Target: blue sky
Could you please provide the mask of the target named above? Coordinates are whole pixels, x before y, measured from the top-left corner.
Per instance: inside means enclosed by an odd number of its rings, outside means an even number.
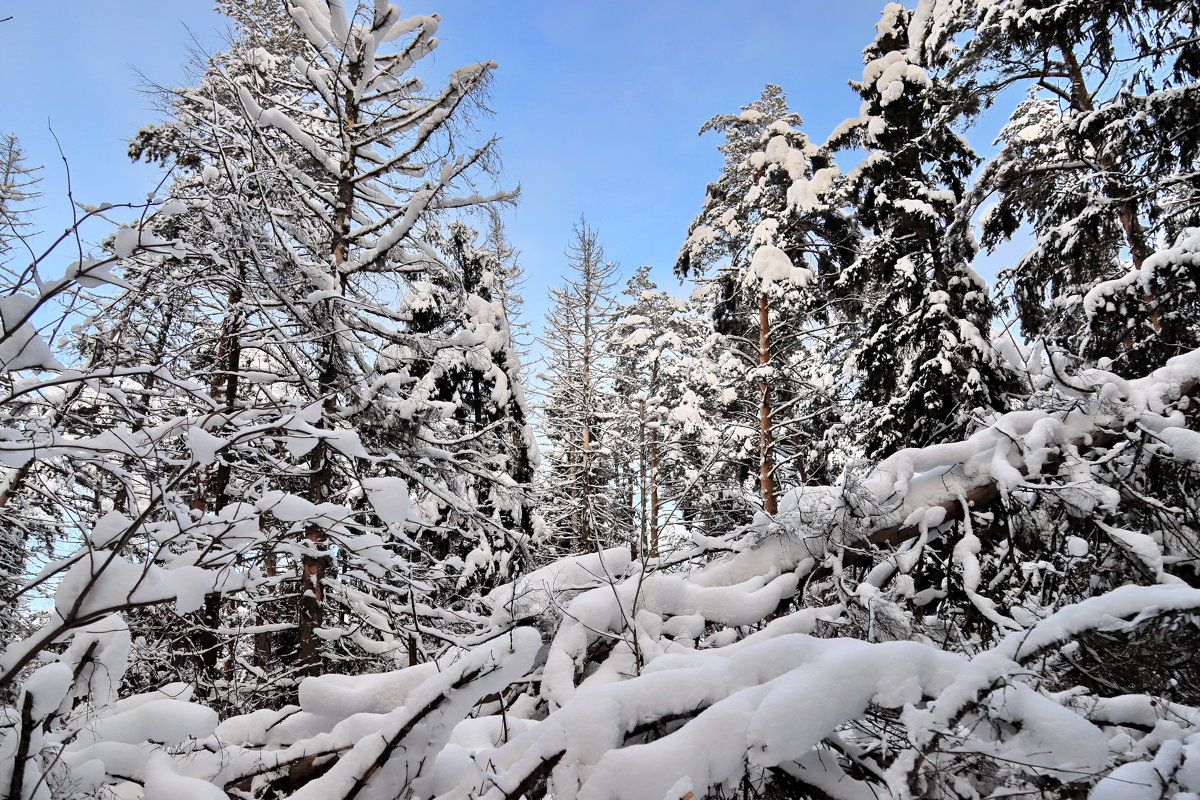
[[[661,285],[674,286],[669,269],[688,224],[702,202],[706,183],[717,176],[721,162],[716,135],[697,136],[698,128],[712,115],[731,111],[757,97],[765,82],[781,83],[813,139],[822,140],[839,121],[857,111],[858,99],[845,83],[861,74],[861,50],[871,39],[883,0],[844,0],[838,3],[789,0],[644,0],[640,2],[550,2],[546,0],[425,0],[400,5],[405,13],[441,13],[441,46],[431,59],[442,74],[464,63],[490,59],[499,63],[490,104],[496,115],[480,121],[481,129],[502,137],[503,185],[522,188],[521,206],[508,214],[509,235],[520,250],[529,281],[526,290],[528,319],[536,326],[546,306],[545,294],[559,280],[572,224],[584,213],[626,275],[642,263],[654,265]],[[128,164],[124,143],[141,125],[158,119],[138,74],[166,86],[182,82],[189,47],[219,48],[224,22],[207,0],[0,0],[0,15],[14,18],[0,25],[0,68],[8,78],[0,87],[0,130],[18,134],[32,163],[45,164],[40,227],[58,229],[70,215],[63,198],[63,166],[46,126],[51,124],[71,165],[76,199],[88,203],[134,201],[145,197],[159,177],[153,168]],[[974,144],[987,150],[991,131]]]

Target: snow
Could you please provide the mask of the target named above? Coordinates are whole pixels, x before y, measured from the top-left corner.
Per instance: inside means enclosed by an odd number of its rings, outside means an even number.
[[[775,284],[800,287],[806,286],[812,278],[812,272],[804,267],[795,267],[791,260],[783,250],[773,245],[761,245],[755,250],[750,266],[751,273],[756,276],[765,290]]]
[[[112,543],[131,528],[133,522],[129,518],[117,511],[110,511],[99,518],[92,529],[90,537],[92,544],[96,547],[104,547]]]
[[[442,668],[436,661],[430,661],[393,672],[359,676],[350,676],[334,674],[302,679],[299,688],[299,705],[306,712],[317,715],[338,718],[360,713],[385,714],[404,705],[415,688],[438,673]]]
[[[822,207],[828,200],[828,194],[833,187],[835,181],[840,175],[840,171],[835,167],[827,167],[815,171],[811,178],[800,177],[794,180],[788,189],[787,196],[789,207],[797,209],[803,213],[810,213]]]
[[[375,512],[384,523],[390,526],[402,525],[410,518],[411,506],[408,483],[404,478],[388,477],[378,477],[363,480],[361,484]]]
[[[217,453],[227,445],[226,441],[209,433],[199,426],[193,426],[188,429],[188,444],[197,463],[201,465],[212,465],[217,459]]]
[[[1167,443],[1176,457],[1191,462],[1200,463],[1200,432],[1193,431],[1185,428],[1172,427],[1162,429],[1157,433],[1157,437]]]
[[[532,571],[514,582],[496,587],[487,596],[486,603],[492,610],[492,624],[502,625],[509,621],[539,616],[555,603],[560,602],[563,598],[621,577],[628,571],[632,560],[629,547],[617,547],[598,552],[560,559],[545,567]]]
[[[355,782],[362,780],[368,788],[363,797],[394,797],[394,785],[407,785],[417,797],[430,796],[434,773],[425,756],[427,750],[440,751],[449,739],[453,727],[463,720],[480,698],[500,690],[528,671],[541,644],[541,638],[530,629],[518,629],[509,635],[477,649],[448,669],[421,684],[410,696],[407,704],[385,715],[379,725],[379,734],[363,737],[323,776],[307,784],[292,796],[296,800],[317,800],[321,798],[342,796]],[[377,770],[372,766],[383,752],[394,748],[396,755]],[[402,743],[410,739],[421,746],[409,748]],[[456,692],[450,689],[464,683]]]
[[[214,710],[198,704],[176,699],[165,698],[149,701],[132,708],[104,716],[82,730],[70,746],[71,750],[82,749],[98,742],[136,744],[147,742],[176,746],[192,739],[200,739],[211,735],[217,727],[217,715]]]
[[[197,610],[202,606],[205,595],[212,592],[233,590],[245,577],[233,572],[222,572],[195,566],[180,566],[168,569],[154,564],[135,564],[110,552],[95,551],[79,561],[63,575],[55,596],[55,609],[61,618],[86,617],[119,609],[130,604],[151,604],[171,601],[179,614]]]
[[[25,694],[32,697],[31,718],[38,720],[44,719],[57,710],[65,698],[74,680],[71,668],[66,664],[57,662],[38,668],[25,682],[23,688]]]
[[[1149,535],[1115,527],[1097,520],[1096,525],[1114,541],[1145,566],[1156,581],[1170,583],[1183,583],[1182,578],[1163,573],[1163,554],[1160,545]]]
[[[527,420],[483,434],[459,418],[470,411],[457,373],[480,374],[485,415],[510,402],[527,414],[503,303],[454,283],[461,276],[425,236],[434,219],[488,198],[452,193],[471,157],[388,165],[392,144],[376,133],[398,121],[431,136],[495,65],[488,61],[456,70],[437,99],[397,100],[403,69],[434,46],[437,17],[407,17],[382,0],[351,16],[339,0],[294,0],[303,59],[252,48],[238,68],[289,69],[313,82],[301,103],[264,108],[253,69],[229,98],[249,115],[223,171],[209,164],[198,176],[212,192],[238,177],[240,150],[264,134],[310,156],[322,180],[295,165],[254,165],[309,205],[280,203],[280,248],[263,261],[300,288],[246,299],[254,332],[240,396],[217,402],[204,376],[175,376],[172,365],[109,373],[64,370],[30,321],[51,287],[99,285],[189,251],[134,224],[117,230],[106,245],[129,264],[81,259],[62,280],[0,297],[5,370],[53,370],[57,375],[13,378],[1,450],[8,467],[33,466],[37,493],[9,493],[25,473],[11,469],[2,504],[10,527],[56,539],[54,558],[25,593],[55,588],[39,629],[0,656],[7,706],[0,707],[0,787],[25,768],[36,800],[63,794],[167,800],[286,794],[300,798],[635,798],[679,800],[758,793],[785,774],[834,798],[1086,793],[1095,798],[1195,797],[1200,790],[1200,711],[1137,689],[1059,685],[1089,630],[1125,634],[1151,619],[1190,626],[1200,610],[1189,509],[1159,501],[1142,467],[1154,461],[1190,481],[1200,456],[1193,406],[1200,350],[1133,380],[1100,367],[1071,372],[1014,341],[1005,353],[1032,387],[1010,413],[982,410],[969,437],[848,464],[835,486],[800,485],[780,498],[778,513],[745,513],[745,526],[713,531],[664,491],[670,548],[630,550],[631,530],[612,531],[608,546],[552,560],[548,523],[515,532],[505,518],[529,511],[498,441],[535,439]],[[647,408],[648,430],[689,434],[718,459],[756,459],[753,412],[717,435],[706,417],[798,365],[745,366],[728,347],[717,365],[700,359],[618,399]],[[748,227],[749,279],[738,285],[789,302],[818,290],[781,219],[722,211],[690,234],[693,255]],[[824,154],[785,121],[745,109],[735,121],[767,128],[746,163],[787,186],[787,213],[825,209],[839,173],[812,167]],[[929,84],[919,59],[930,47],[944,54],[968,3],[919,0],[907,50],[870,61],[862,73],[885,107]],[[189,680],[122,697],[156,679],[131,658],[158,645],[143,632],[202,624],[192,614],[219,596],[220,676],[203,675],[184,652],[157,653]],[[291,598],[307,592],[337,599],[312,634],[330,647],[335,672],[300,678],[292,664],[260,665],[255,635],[299,636]],[[383,181],[357,181],[351,254],[334,275],[324,234],[335,212],[325,184],[346,176],[334,130],[353,142],[359,162],[391,167],[386,181],[413,178],[400,204]],[[1139,296],[1200,251],[1200,232],[1188,228],[1172,247],[1063,304],[1092,317],[1131,291]],[[628,315],[616,339],[632,358],[661,367],[692,344],[655,313]],[[386,105],[395,116],[341,131],[321,101],[345,96]],[[662,440],[662,460],[694,486],[729,464],[695,460],[682,439]],[[323,341],[360,369],[326,399],[327,381],[305,372]],[[936,216],[958,196],[938,189],[889,203],[903,215]],[[180,226],[221,221],[208,197],[158,209]],[[197,495],[217,463],[235,469],[224,508]],[[944,331],[947,347],[992,348],[976,324],[964,321]],[[753,507],[752,476],[699,501]],[[320,555],[332,563],[323,583],[297,587],[297,563]],[[314,447],[339,479],[308,496]],[[423,311],[460,315],[432,336],[415,333]],[[927,292],[925,313],[949,314],[954,289]],[[876,32],[901,33],[903,6],[888,3]],[[1028,142],[1044,133],[1029,117],[1014,122],[1008,138]],[[883,134],[886,120],[864,115],[838,130]],[[857,375],[815,378],[814,389],[837,395]],[[1026,7],[1014,0],[986,0],[977,11],[1002,15]],[[850,405],[828,434],[839,438],[866,406]],[[741,188],[749,204],[781,185],[762,181]],[[958,286],[979,302],[987,288],[969,271]],[[366,55],[354,77],[336,67],[356,52]],[[908,278],[922,273],[914,256],[895,265]],[[800,303],[777,302],[770,312],[784,321]],[[27,734],[30,757],[15,765],[19,734]],[[267,788],[313,769],[297,789]],[[1096,595],[1066,605],[1059,590]],[[954,374],[948,357],[921,366]],[[636,299],[652,308],[662,297],[643,290]],[[379,45],[410,36],[397,53]]]
[[[51,353],[49,346],[38,334],[29,322],[39,304],[39,298],[21,292],[0,296],[0,322],[3,326],[3,334],[0,338],[0,369],[11,371],[28,369],[59,370],[65,368]]]

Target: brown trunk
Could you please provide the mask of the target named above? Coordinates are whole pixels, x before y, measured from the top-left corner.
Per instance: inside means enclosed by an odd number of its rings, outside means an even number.
[[[242,298],[241,286],[229,290],[228,309],[216,347],[213,372],[209,389],[211,398],[219,405],[229,402],[236,397],[237,384],[236,378],[240,365],[240,326],[238,320],[238,307]],[[222,600],[220,594],[209,594],[205,599],[197,645],[201,655],[202,672],[213,679],[217,677],[221,643],[216,631],[220,623]],[[199,469],[192,504],[194,510],[205,512],[211,507],[221,508],[225,505],[230,473],[229,464],[222,463],[215,467],[210,465]]]
[[[328,572],[329,558],[324,551],[325,530],[316,524],[306,527],[307,548],[301,560],[297,655],[299,675],[319,675],[323,670],[322,641],[316,631],[324,625],[324,582]],[[355,146],[351,144],[343,159],[335,195],[336,199],[330,250],[332,263],[330,273],[344,296],[347,277],[342,269],[348,258],[353,210],[356,166]],[[324,427],[336,411],[336,394],[338,387],[337,306],[329,299],[323,301],[328,328],[322,350],[321,369],[318,379],[318,392],[322,400],[323,415],[317,427]],[[321,439],[310,455],[309,501],[318,505],[328,500],[332,491],[333,471],[332,455],[326,443]],[[353,131],[359,122],[358,100],[348,87],[344,96],[346,129]],[[356,85],[362,69],[361,61],[348,65],[351,86]]]
[[[771,393],[768,378],[764,375],[760,380],[760,488],[763,510],[768,514],[775,515],[778,511],[774,473],[774,447],[772,433],[771,406]],[[759,298],[759,366],[764,367],[770,364],[770,329],[768,296],[760,291]]]
[[[659,501],[657,480],[659,459],[659,445],[657,428],[652,428],[650,435],[651,439],[650,446],[650,539],[649,544],[651,557],[658,557],[660,533],[659,522]]]
[[[306,547],[301,563],[297,656],[300,675],[320,675],[323,669],[322,641],[316,631],[324,625],[324,582],[328,571],[329,557],[324,553],[325,531],[319,524],[310,524],[305,531]],[[333,480],[333,465],[328,447],[323,439],[313,448],[309,461],[310,476],[308,499],[318,506],[328,500]],[[335,380],[333,331],[331,331],[325,354],[326,366],[322,373],[319,384],[326,397],[323,407],[325,417],[329,418],[335,410],[334,386]]]
[[[7,485],[0,492],[0,508],[6,507],[14,493],[19,489],[28,475],[32,461],[13,471],[7,482]]]
[[[28,762],[32,756],[30,751],[34,727],[33,710],[34,695],[30,692],[26,692],[22,702],[18,739],[12,763],[12,772],[7,796],[16,800],[21,800],[24,796],[24,780]]]
[[[222,598],[218,593],[206,594],[202,616],[202,623],[197,643],[200,651],[202,670],[203,674],[214,680],[218,677],[218,667],[221,648],[221,642],[217,633],[220,622],[220,615],[222,604]]]
[[[236,401],[237,375],[240,368],[241,340],[238,307],[244,294],[239,286],[230,290],[227,301],[228,311],[222,325],[215,352],[213,373],[210,379],[209,392],[211,398],[218,406]],[[221,463],[216,466],[208,465],[199,470],[191,507],[199,512],[207,511],[210,507],[221,508],[224,504],[230,476],[230,470],[227,464]]]
[[[650,515],[649,519],[650,525],[649,555],[656,558],[659,554],[659,517],[658,476],[659,454],[658,425],[651,426],[650,435],[650,460],[649,471]],[[650,384],[651,390],[656,393],[659,367],[657,358],[652,366]]]
[[[639,471],[639,499],[640,513],[639,536],[633,553],[636,559],[642,552],[646,552],[650,541],[648,537],[648,484],[646,406],[646,399],[640,399],[639,406],[638,467]]]
[[[1143,262],[1153,253],[1146,241],[1145,229],[1138,216],[1135,204],[1131,201],[1123,201],[1117,204],[1118,219],[1125,234],[1135,269],[1141,270]],[[1095,111],[1092,95],[1088,90],[1081,65],[1067,42],[1060,42],[1059,46],[1064,58],[1072,89],[1072,103],[1078,111],[1089,113]],[[1103,138],[1097,135],[1090,138],[1099,165],[1107,171],[1113,170],[1116,165],[1115,159],[1108,153]]]
[[[591,483],[589,471],[590,463],[591,430],[589,425],[585,423],[582,430],[581,478],[580,483],[581,498],[580,509],[580,518],[578,532],[580,543],[585,546],[590,538],[590,513]]]
[[[628,468],[629,476],[627,494],[627,502],[626,502],[629,524],[632,529],[634,518],[637,512],[635,505],[635,479],[632,465]]]

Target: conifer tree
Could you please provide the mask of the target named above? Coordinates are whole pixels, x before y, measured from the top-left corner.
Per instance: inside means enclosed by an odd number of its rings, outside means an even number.
[[[551,291],[552,304],[541,341],[546,353],[541,379],[543,399],[541,405],[542,431],[546,439],[539,497],[548,539],[567,551],[578,552],[612,544],[622,499],[613,490],[616,474],[605,431],[612,407],[612,357],[608,349],[613,318],[616,265],[606,261],[596,231],[582,218],[573,228],[574,238],[565,252],[569,271],[562,286]]]
[[[27,204],[38,196],[35,187],[38,181],[37,168],[30,167],[26,162],[19,142],[14,134],[0,134],[0,257],[4,257],[5,253],[12,247],[12,242],[27,234],[31,223],[25,218],[29,209]]]
[[[458,541],[447,537],[467,565],[457,584],[472,578],[483,587],[508,579],[521,567],[530,566],[526,544],[533,535],[532,487],[537,455],[508,306],[513,301],[505,286],[507,268],[489,242],[478,242],[479,234],[463,222],[451,222],[440,245],[452,270],[450,286],[432,286],[433,304],[415,313],[409,329],[425,338],[462,339],[458,347],[437,347],[426,361],[409,368],[419,378],[415,395],[428,390],[432,401],[448,404],[451,410],[442,423],[443,439],[468,441],[484,455],[487,471],[463,470],[447,488],[454,496],[466,500],[492,526],[480,525],[477,516],[445,515],[444,523],[459,525]],[[513,532],[521,546],[496,535],[497,530]]]
[[[859,221],[871,233],[862,243],[859,256],[835,283],[849,314],[862,317],[862,329],[853,348],[852,392],[870,410],[856,431],[865,453],[878,458],[900,448],[962,438],[970,425],[970,413],[977,408],[1003,410],[1014,379],[990,343],[994,310],[984,281],[968,264],[971,253],[953,252],[946,246],[947,233],[978,159],[953,125],[970,101],[922,64],[908,44],[910,12],[897,2],[886,5],[874,42],[865,49],[863,79],[851,84],[863,99],[860,115],[843,123],[831,138],[830,147],[861,147],[867,155],[846,184]]]
[[[305,446],[268,446],[215,466],[196,487],[202,513],[232,498],[278,498],[266,516],[276,538],[261,554],[268,592],[249,607],[228,607],[218,614],[259,631],[244,662],[253,664],[260,681],[281,685],[341,662],[368,669],[372,658],[423,658],[421,606],[434,595],[466,602],[462,586],[485,588],[525,562],[531,523],[527,496],[532,449],[505,313],[492,297],[496,270],[467,229],[448,224],[460,212],[508,197],[459,190],[487,169],[493,142],[462,151],[464,119],[486,85],[492,63],[456,69],[444,86],[428,92],[411,69],[436,46],[437,17],[401,18],[393,5],[287,2],[287,18],[271,17],[274,2],[236,11],[244,37],[213,59],[198,85],[171,93],[172,121],[140,131],[130,153],[172,163],[181,175],[171,191],[186,207],[177,232],[201,255],[192,268],[200,292],[228,309],[205,317],[224,321],[197,335],[179,315],[168,319],[186,335],[215,343],[184,354],[224,402],[262,414],[295,415],[314,430]]]
[[[739,402],[730,406],[729,425],[741,430],[756,429],[756,457],[738,471],[752,465],[762,508],[774,514],[781,489],[803,484],[820,474],[823,459],[812,459],[813,445],[821,440],[818,406],[826,404],[822,387],[797,370],[814,364],[808,349],[818,344],[814,334],[828,319],[818,282],[830,280],[849,259],[856,233],[852,222],[837,208],[833,191],[839,174],[828,153],[812,144],[800,129],[801,117],[789,111],[780,87],[768,84],[759,98],[736,115],[717,115],[700,130],[724,132],[725,167],[719,180],[709,185],[703,209],[692,223],[676,264],[676,273],[708,282],[704,295],[718,333],[726,338],[728,351],[740,364],[741,376],[734,376]]]
[[[0,135],[0,270],[11,275],[8,253],[28,233],[28,203],[36,197],[37,174],[35,169],[26,164],[17,138],[11,134]],[[30,550],[28,539],[32,538],[33,531],[11,524],[0,526],[0,649],[21,635],[26,627],[24,599],[17,596],[25,571],[25,562]],[[14,496],[13,487],[23,479],[20,469],[5,469],[3,487],[0,491],[0,506],[7,506]],[[3,380],[4,389],[12,389],[9,381]],[[27,517],[30,524],[34,518]]]
[[[532,346],[529,330],[529,322],[524,315],[525,299],[523,294],[526,278],[520,259],[520,253],[509,240],[500,212],[496,207],[488,207],[488,226],[485,234],[486,246],[491,254],[491,262],[495,271],[495,295],[500,300],[509,323],[514,351],[524,367],[528,368]],[[523,371],[522,378],[527,377]]]
[[[1186,262],[1171,258],[1147,263],[1156,250],[1183,244],[1183,230],[1196,224],[1197,206],[1193,187],[1200,139],[1193,121],[1198,92],[1197,9],[1192,0],[1115,0],[1055,2],[1020,0],[968,5],[929,0],[921,6],[915,38],[930,52],[949,54],[956,31],[972,30],[969,40],[953,58],[949,76],[989,100],[1010,85],[1025,86],[1030,94],[1001,136],[1002,151],[983,171],[961,224],[988,200],[995,200],[983,219],[983,244],[994,246],[1028,224],[1036,244],[1001,276],[1012,286],[1010,301],[1028,338],[1038,338],[1091,361],[1104,359],[1125,375],[1140,374],[1200,342],[1195,324],[1197,274]]]
[[[696,443],[689,442],[703,420],[698,406],[705,387],[696,366],[709,325],[691,310],[688,302],[659,289],[650,278],[650,266],[641,266],[628,281],[622,294],[628,299],[615,310],[610,348],[614,359],[614,413],[610,428],[618,460],[630,465],[634,482],[635,522],[638,532],[636,552],[657,557],[665,525],[684,523],[683,508],[696,488],[685,467],[702,457],[695,451]]]

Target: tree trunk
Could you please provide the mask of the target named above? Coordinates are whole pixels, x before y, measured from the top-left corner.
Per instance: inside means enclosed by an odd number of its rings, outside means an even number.
[[[646,411],[646,402],[644,398],[639,400],[639,424],[638,449],[639,491],[640,518],[639,523],[639,535],[633,555],[636,558],[650,546],[648,527],[648,469]]]
[[[760,379],[760,488],[763,510],[772,516],[778,512],[774,471],[774,449],[771,414],[771,392],[768,379],[765,374]],[[769,303],[766,293],[759,292],[759,366],[764,367],[770,364],[770,336]]]
[[[1135,203],[1131,200],[1122,200],[1116,204],[1118,219],[1126,238],[1134,268],[1140,271],[1144,262],[1153,252],[1147,241],[1145,228],[1140,221]],[[1063,55],[1072,89],[1072,105],[1079,111],[1090,113],[1095,111],[1092,95],[1088,90],[1081,65],[1068,43],[1060,40],[1059,48]],[[1112,171],[1117,164],[1105,146],[1105,142],[1100,135],[1094,135],[1090,139],[1100,165],[1107,171]],[[1158,309],[1153,309],[1150,315],[1150,321],[1156,333],[1162,331]],[[1127,336],[1123,344],[1127,349],[1133,346],[1131,339]],[[1147,294],[1142,299],[1148,303],[1153,302],[1153,295]]]
[[[301,560],[300,596],[297,655],[300,675],[309,676],[321,674],[323,668],[323,643],[316,631],[324,625],[324,581],[328,572],[329,558],[323,551],[326,537],[324,529],[314,524],[306,528],[307,549]],[[336,189],[336,201],[330,250],[331,262],[330,275],[344,297],[348,279],[342,268],[348,259],[355,197],[356,145],[348,144],[341,165],[340,175]],[[338,336],[339,307],[329,298],[322,302],[328,329],[325,333],[318,384],[319,399],[322,404],[322,416],[318,427],[329,426],[336,411],[339,367]],[[332,452],[322,439],[313,449],[309,462],[310,476],[308,501],[318,505],[327,501],[332,494],[333,476]],[[345,131],[353,132],[359,123],[358,99],[348,87],[345,92]],[[356,85],[363,69],[361,61],[354,61],[347,66],[351,86]]]
[[[268,669],[273,657],[274,644],[272,635],[270,631],[261,631],[255,634],[255,665],[264,671]],[[277,576],[276,556],[267,544],[263,556],[263,568],[264,574],[269,580]],[[256,615],[256,623],[261,626],[265,626],[269,621],[268,616],[261,611],[262,604],[266,602],[265,598],[259,600],[259,609]]]
[[[650,431],[650,457],[649,472],[650,512],[649,522],[650,524],[649,555],[656,558],[659,554],[659,505],[658,482],[659,450],[658,425],[656,420]],[[656,394],[659,368],[659,363],[657,359],[653,363],[651,371],[650,391]]]
[[[585,422],[582,429],[581,475],[580,486],[581,497],[580,508],[580,521],[577,529],[580,545],[586,547],[590,539],[591,531],[590,519],[591,511],[591,490],[590,459],[591,427]]]

